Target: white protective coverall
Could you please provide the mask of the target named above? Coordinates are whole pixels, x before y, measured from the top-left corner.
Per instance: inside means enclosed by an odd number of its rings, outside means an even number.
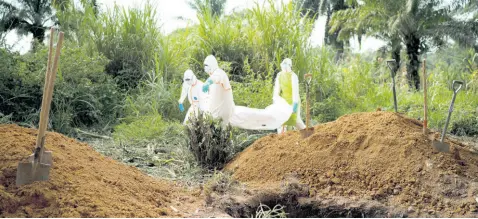
[[[205,58],[204,64],[205,72],[209,74],[209,77],[203,86],[203,92],[209,92],[209,111],[214,118],[221,118],[224,125],[228,124],[230,119],[234,112],[235,104],[233,98],[232,90],[229,79],[227,75],[223,70],[219,68],[218,63],[215,57],[210,55]]]
[[[287,125],[295,125],[296,129],[301,130],[306,127],[304,123],[301,119],[300,112],[300,107],[299,82],[297,75],[292,71],[292,60],[286,57],[281,64],[281,69],[282,71],[277,74],[273,91],[273,99],[277,99],[278,95],[283,98],[290,104],[289,107],[292,105],[293,112],[283,126],[283,127],[277,129],[278,133],[282,133]]]
[[[205,83],[203,91],[209,90],[210,94],[210,104],[209,109],[214,118],[222,118],[225,124],[229,123],[232,126],[250,130],[274,130],[280,127],[283,123],[289,119],[292,113],[292,109],[288,103],[280,96],[274,97],[274,104],[271,105],[263,109],[250,108],[242,106],[235,106],[231,86],[228,77],[225,72],[218,67],[217,61],[214,56],[208,56],[205,61],[205,71],[211,76]]]
[[[203,85],[203,82],[197,79],[192,70],[188,70],[185,71],[183,79],[183,83],[182,87],[181,96],[179,100],[180,108],[181,108],[184,101],[187,96],[190,104],[191,105],[186,114],[183,124],[186,124],[190,117],[198,114],[198,110],[201,110],[203,112],[208,112],[208,103],[209,95],[200,91]]]

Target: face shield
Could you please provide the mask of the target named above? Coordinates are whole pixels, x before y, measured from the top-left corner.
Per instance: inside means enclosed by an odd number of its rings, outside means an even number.
[[[210,55],[208,56],[207,56],[204,62],[204,68],[205,72],[209,74],[210,75],[217,69],[219,68],[218,65],[217,61],[215,57],[211,55]]]
[[[285,58],[281,64],[281,70],[284,72],[291,72],[292,70],[292,60],[288,58],[286,58],[286,60]]]

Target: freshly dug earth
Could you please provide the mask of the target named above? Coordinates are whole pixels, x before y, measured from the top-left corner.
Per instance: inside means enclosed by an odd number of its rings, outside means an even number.
[[[477,217],[478,173],[478,155],[467,149],[462,143],[444,140],[451,145],[451,151],[459,152],[459,157],[454,153],[438,153],[432,146],[430,137],[439,138],[439,133],[432,133],[432,136],[423,136],[421,122],[390,112],[375,112],[371,113],[358,113],[344,116],[333,122],[316,126],[312,136],[302,140],[300,132],[291,132],[280,135],[269,135],[257,141],[240,154],[226,166],[226,170],[233,171],[233,177],[256,188],[275,188],[293,175],[302,183],[309,187],[309,195],[313,197],[346,197],[352,199],[368,199],[378,201],[387,205],[408,210],[409,216],[435,216],[458,217],[462,216]]]
[[[37,130],[24,128],[14,125],[0,125],[0,217],[150,217],[179,216],[171,213],[169,205],[173,196],[181,196],[181,192],[170,184],[156,180],[144,174],[134,167],[130,167],[101,155],[85,144],[56,133],[46,133],[46,148],[53,152],[53,166],[50,173],[50,180],[17,187],[15,183],[16,171],[18,162],[31,154],[35,144]]]

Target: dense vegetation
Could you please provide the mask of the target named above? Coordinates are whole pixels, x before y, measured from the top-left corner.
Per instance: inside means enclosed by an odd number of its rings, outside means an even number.
[[[308,72],[313,74],[311,115],[314,123],[328,122],[351,112],[373,111],[378,108],[389,111],[393,110],[390,73],[384,60],[393,58],[402,64],[396,67],[399,111],[415,118],[422,117],[423,107],[421,62],[426,56],[429,88],[429,124],[433,129],[443,126],[452,94],[451,80],[463,80],[467,85],[458,95],[451,124],[453,133],[463,135],[478,135],[478,58],[476,54],[478,34],[477,5],[475,1],[457,1],[444,8],[438,8],[444,2],[437,0],[392,0],[386,1],[364,0],[362,4],[346,0],[296,1],[286,4],[275,4],[265,7],[259,4],[249,9],[228,15],[223,14],[225,0],[190,1],[191,6],[197,10],[198,24],[165,35],[160,32],[155,8],[148,1],[141,9],[127,9],[116,6],[105,11],[100,11],[95,0],[83,0],[79,3],[65,1],[21,0],[16,6],[0,0],[0,37],[13,28],[23,33],[33,33],[37,40],[44,40],[48,22],[39,19],[48,17],[50,23],[55,23],[66,33],[67,41],[62,53],[51,116],[51,127],[56,131],[78,137],[85,131],[109,135],[122,144],[146,146],[153,143],[163,148],[175,142],[178,148],[187,148],[184,133],[179,122],[185,117],[177,108],[183,72],[190,67],[201,80],[207,79],[201,64],[207,55],[214,54],[231,79],[236,105],[263,108],[272,103],[272,82],[283,58],[290,57],[293,61],[293,70],[301,77]],[[48,49],[44,44],[37,43],[33,50],[23,55],[13,52],[2,40],[0,52],[0,122],[13,122],[36,127],[38,117]],[[351,53],[349,38],[371,36],[387,41],[387,46],[375,52]],[[311,47],[309,39],[318,15],[327,15],[326,39],[323,47]],[[241,143],[249,142],[249,135],[239,135],[234,141]],[[163,159],[181,160],[181,153],[174,153]],[[34,11],[28,7],[36,2],[43,8]],[[305,105],[305,90],[302,86],[301,93]],[[457,14],[469,15],[458,19]],[[174,139],[166,134],[175,134]]]

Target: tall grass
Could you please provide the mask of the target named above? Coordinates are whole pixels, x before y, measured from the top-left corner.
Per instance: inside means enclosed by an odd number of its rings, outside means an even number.
[[[337,107],[334,108],[338,110],[340,115],[356,112],[373,111],[377,108],[388,111],[393,111],[393,98],[391,88],[391,79],[387,70],[381,67],[387,65],[384,63],[379,63],[378,68],[373,66],[373,64],[366,61],[359,55],[349,55],[351,58],[349,62],[338,65],[337,68],[329,67],[336,71],[334,76],[328,78],[328,80],[332,79],[338,85],[338,89],[328,98],[323,101],[331,98],[335,100]],[[429,126],[433,128],[442,128],[444,124],[453,92],[451,86],[453,80],[460,80],[468,82],[468,86],[463,88],[458,94],[455,104],[452,123],[458,121],[476,117],[478,104],[478,94],[473,88],[473,82],[474,73],[465,71],[456,68],[443,62],[436,60],[435,67],[428,66],[428,74],[429,122]],[[397,96],[399,111],[405,113],[414,118],[423,118],[423,91],[413,92],[409,90],[403,75],[397,75]],[[316,81],[320,86],[321,81]]]
[[[301,76],[310,71],[308,57],[310,47],[309,40],[313,27],[313,21],[305,17],[301,17],[299,10],[293,2],[277,4],[270,0],[270,7],[262,7],[258,3],[251,9],[246,12],[245,17],[247,22],[245,33],[249,47],[254,55],[250,57],[253,60],[261,60],[257,64],[262,66],[252,65],[253,69],[266,71],[271,69],[278,70],[282,59],[289,58],[293,59],[294,71]]]
[[[293,70],[299,75],[302,101],[305,106],[305,92],[302,75],[309,72],[314,76],[311,90],[312,106],[312,115],[314,122],[325,122],[334,120],[342,115],[355,112],[374,111],[378,108],[392,112],[393,102],[390,73],[384,62],[379,60],[371,61],[374,57],[383,56],[380,52],[364,55],[349,53],[342,62],[336,63],[333,58],[336,52],[327,47],[314,48],[308,43],[314,20],[302,16],[293,3],[277,3],[270,1],[270,6],[256,5],[239,13],[220,17],[212,15],[208,9],[197,15],[199,24],[180,29],[169,35],[158,37],[158,45],[151,56],[153,65],[149,70],[154,79],[149,78],[143,79],[150,82],[140,84],[140,88],[127,99],[131,111],[130,115],[161,115],[163,119],[179,119],[185,115],[177,113],[175,100],[179,95],[180,79],[184,70],[191,67],[199,78],[205,79],[202,62],[207,55],[214,53],[232,80],[234,98],[237,105],[259,108],[263,108],[271,103],[272,82],[275,75],[280,69],[279,64],[285,56],[293,59]],[[459,121],[476,114],[476,88],[477,74],[475,62],[468,52],[461,50],[456,52],[457,59],[468,57],[468,70],[451,64],[459,61],[431,57],[428,68],[429,76],[429,125],[434,128],[441,128],[451,95],[451,81],[459,79],[467,82],[469,86],[458,95],[453,121]],[[421,118],[423,113],[423,101],[422,92],[410,92],[403,74],[398,74],[397,79],[397,88],[399,111],[415,118]]]

